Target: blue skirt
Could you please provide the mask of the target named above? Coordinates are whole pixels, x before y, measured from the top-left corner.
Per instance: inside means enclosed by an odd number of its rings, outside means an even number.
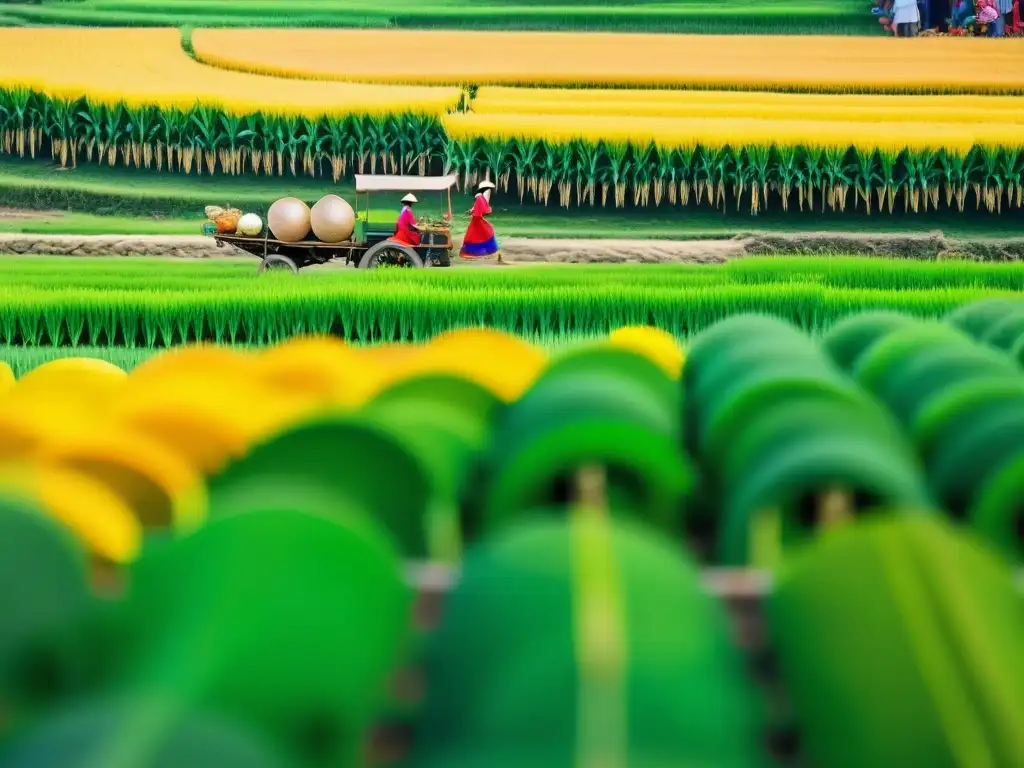
[[[480,258],[494,255],[500,250],[495,236],[491,236],[488,240],[480,243],[464,243],[461,250],[460,255],[464,258]]]

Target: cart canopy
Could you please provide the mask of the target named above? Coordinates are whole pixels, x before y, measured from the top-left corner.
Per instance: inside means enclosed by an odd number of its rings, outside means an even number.
[[[443,191],[451,188],[456,182],[456,175],[436,176],[394,175],[355,175],[356,192],[385,191]]]

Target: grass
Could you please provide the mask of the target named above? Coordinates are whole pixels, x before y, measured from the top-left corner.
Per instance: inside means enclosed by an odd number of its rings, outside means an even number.
[[[201,212],[204,205],[216,202],[244,206],[267,205],[268,200],[287,195],[316,200],[328,191],[350,194],[354,191],[351,184],[337,185],[305,177],[292,179],[282,178],[181,175],[88,165],[73,169],[64,170],[51,163],[1,157],[0,164],[0,197],[8,207],[27,202],[23,207],[39,210],[47,208],[82,208],[84,212],[107,214],[182,216]]]
[[[201,226],[206,220],[201,217],[183,218],[169,218],[121,216],[105,216],[93,214],[57,211],[46,211],[29,217],[5,216],[0,212],[0,233],[12,234],[77,235],[195,235],[200,233]]]
[[[59,292],[81,288],[100,291],[137,291],[142,293],[229,286],[240,290],[269,292],[331,290],[398,289],[470,291],[489,290],[544,290],[563,287],[594,289],[620,286],[671,289],[682,286],[726,284],[753,286],[786,283],[813,283],[829,287],[896,291],[953,288],[981,288],[1024,292],[1024,262],[923,261],[869,258],[836,255],[825,257],[750,257],[716,266],[674,265],[570,265],[526,266],[514,269],[458,269],[422,271],[383,270],[373,271],[333,270],[278,278],[254,275],[250,259],[242,257],[207,261],[166,259],[155,257],[107,257],[11,256],[0,259],[0,290],[41,289]]]
[[[410,0],[392,0],[384,6],[364,0],[308,0],[248,0],[243,12],[226,12],[225,4],[206,0],[82,0],[78,2],[4,3],[3,14],[14,23],[56,24],[99,26],[228,26],[350,27],[639,31],[732,34],[832,34],[859,35],[877,33],[878,25],[862,5],[848,0],[733,0],[710,13],[707,5],[696,0],[630,1],[614,4],[562,0],[554,5],[528,0],[513,3],[489,2],[477,4],[462,0],[430,0],[424,4]]]
[[[332,184],[329,179],[211,176],[186,176],[89,165],[64,171],[49,163],[0,158],[0,201],[5,207],[48,212],[44,218],[0,217],[0,232],[43,234],[198,234],[204,205],[227,203],[263,214],[273,199],[292,195],[312,202],[330,191],[355,201],[352,183]],[[966,238],[1015,237],[1024,235],[1024,216],[1005,211],[1000,216],[971,212],[959,215],[924,213],[874,216],[766,211],[756,217],[730,210],[725,213],[699,209],[562,209],[555,206],[520,205],[514,197],[499,195],[493,199],[493,222],[500,237],[661,238],[714,239],[755,232],[810,232],[919,233],[940,230],[949,236]],[[373,194],[370,204],[378,219],[391,221],[399,208],[400,194]],[[456,229],[466,227],[470,196],[457,193],[453,195]],[[427,214],[441,211],[437,194],[421,194]]]
[[[0,362],[6,363],[19,378],[34,368],[57,359],[84,357],[104,360],[128,371],[158,352],[154,349],[131,349],[120,347],[80,347],[76,348],[0,346]]]
[[[153,356],[162,352],[162,348],[94,346],[63,347],[43,346],[32,347],[0,345],[0,362],[6,363],[18,378],[35,368],[53,360],[71,358],[90,358],[104,360],[128,371]],[[605,336],[598,334],[574,334],[555,338],[526,335],[521,337],[544,348],[550,354],[600,341]],[[241,349],[260,349],[254,346],[232,345]]]
[[[420,340],[454,327],[489,326],[555,344],[569,337],[597,335],[627,324],[653,324],[684,338],[727,316],[745,311],[776,315],[811,331],[821,330],[847,314],[871,307],[897,310],[924,317],[937,317],[962,304],[995,293],[1021,297],[1024,286],[1024,265],[864,260],[847,258],[745,259],[719,267],[554,267],[501,270],[362,271],[346,270],[299,276],[254,276],[244,261],[170,263],[156,259],[32,258],[0,259],[0,344],[30,347],[90,346],[163,347],[200,340],[221,343],[268,344],[299,333],[328,333],[361,343]]]

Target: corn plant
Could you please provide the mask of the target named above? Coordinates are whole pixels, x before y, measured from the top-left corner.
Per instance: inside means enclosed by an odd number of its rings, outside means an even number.
[[[857,139],[848,144],[787,143],[778,137],[749,134],[723,144],[723,136],[699,142],[692,136],[657,139],[640,130],[634,139],[573,136],[511,135],[494,119],[495,133],[473,133],[471,125],[450,118],[412,114],[294,116],[266,113],[241,114],[198,103],[186,108],[51,98],[26,89],[0,90],[0,151],[29,159],[40,147],[64,168],[90,162],[188,174],[329,176],[337,183],[351,173],[454,173],[465,190],[482,178],[493,179],[502,194],[516,194],[520,201],[548,205],[554,192],[561,207],[609,205],[616,208],[703,205],[722,210],[730,203],[755,215],[769,206],[812,212],[846,212],[852,196],[854,210],[893,212],[898,201],[906,212],[937,210],[964,212],[971,191],[976,209],[998,215],[1024,208],[1024,157],[1019,138],[1006,144],[878,146]]]

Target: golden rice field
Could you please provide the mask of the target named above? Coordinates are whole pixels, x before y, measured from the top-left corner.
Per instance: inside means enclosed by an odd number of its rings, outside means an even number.
[[[188,109],[199,103],[232,114],[268,113],[291,116],[309,116],[360,114],[371,115],[412,112],[437,115],[457,105],[461,92],[456,87],[387,86],[349,83],[302,81],[222,70],[203,66],[187,56],[181,48],[179,32],[173,29],[0,28],[0,89],[29,88],[55,99],[70,100],[85,98],[94,103]]]
[[[476,32],[403,30],[249,29],[204,29],[193,32],[193,47],[200,60],[222,68],[297,78],[388,83],[561,86],[658,87],[900,93],[1024,93],[1024,41],[948,38],[919,39],[905,44],[886,38],[844,38],[839,46],[833,36],[742,36],[527,32]]]
[[[601,89],[555,89],[500,87],[482,87],[472,100],[472,111],[478,114],[528,114],[613,116],[617,117],[751,118],[781,120],[809,117],[817,121],[890,123],[901,122],[934,123],[1001,123],[1024,124],[1024,98],[1011,96],[937,95],[896,96],[892,95],[803,94],[748,91],[713,91]]]
[[[856,184],[865,206],[892,211],[899,193],[907,210],[925,206],[966,208],[973,188],[974,207],[996,212],[1024,205],[1024,41],[935,38],[902,41],[868,38],[714,36],[370,30],[197,30],[190,40],[202,64],[186,55],[177,29],[0,29],[0,152],[28,158],[46,150],[64,167],[92,162],[200,173],[330,176],[336,183],[354,172],[457,173],[468,185],[481,174],[493,174],[506,192],[513,179],[520,198],[547,204],[555,189],[561,206],[612,198],[615,205],[682,202],[714,181],[708,204],[723,205],[725,179],[735,186],[737,208],[745,194],[755,214],[770,196],[785,210],[815,198],[845,211],[846,192]],[[885,195],[873,202],[870,191],[878,178]],[[937,198],[944,181],[945,204]]]
[[[881,105],[903,108],[933,106],[961,109],[979,109],[1003,111],[1024,109],[1024,99],[1015,95],[975,95],[967,94],[945,95],[895,94],[822,94],[763,91],[600,88],[540,88],[497,86],[487,86],[477,89],[473,104],[531,104],[541,101],[553,101],[568,107],[581,103],[618,101],[629,104],[650,103],[670,105],[682,100],[692,105],[717,104],[750,104],[787,105],[797,109],[810,108],[815,109],[834,104],[850,107],[871,107]]]
[[[638,146],[653,144],[663,149],[703,147],[714,149],[725,147],[805,147],[847,149],[851,147],[870,153],[876,150],[944,150],[966,152],[975,146],[1013,148],[1024,147],[1024,126],[1011,123],[940,123],[914,122],[888,123],[789,119],[725,118],[676,118],[638,117],[627,120],[615,115],[598,116],[551,114],[468,114],[449,114],[442,119],[446,132],[452,139],[463,141],[481,138],[491,141],[511,140],[542,141],[557,145],[577,141]]]

